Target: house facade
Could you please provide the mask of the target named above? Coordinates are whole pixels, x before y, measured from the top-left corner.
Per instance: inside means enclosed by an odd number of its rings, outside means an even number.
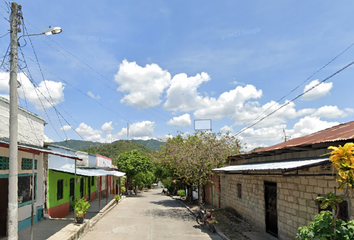
[[[337,146],[354,141],[354,122],[349,122],[302,137],[255,151],[229,157],[229,166],[213,170],[220,173],[220,207],[229,209],[241,218],[252,224],[257,228],[282,240],[294,239],[299,227],[305,225],[314,220],[314,216],[321,211],[316,197],[325,195],[332,191],[336,191],[337,184],[335,180],[336,174],[326,154],[330,152],[327,146]],[[352,191],[341,205],[340,217],[346,220],[354,218],[354,201],[353,194]]]
[[[19,107],[18,110],[18,140],[19,144],[18,159],[18,229],[21,230],[31,225],[31,220],[32,188],[34,188],[34,207],[35,211],[33,217],[34,223],[42,219],[42,212],[44,201],[44,189],[43,180],[44,176],[43,167],[43,154],[42,150],[44,138],[44,128],[45,120],[37,115]],[[8,193],[12,189],[8,189],[9,169],[9,100],[0,97],[0,121],[1,125],[0,134],[0,188],[2,192],[0,195],[0,236],[6,236],[7,232],[7,225]],[[32,173],[33,162],[34,164],[34,172]]]

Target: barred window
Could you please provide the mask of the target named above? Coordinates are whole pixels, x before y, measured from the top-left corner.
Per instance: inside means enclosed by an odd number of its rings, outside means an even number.
[[[32,188],[34,191],[34,200],[36,197],[36,174],[33,182],[33,180],[31,175],[27,175],[23,176],[18,176],[18,204],[19,204],[25,203],[32,200]]]
[[[21,169],[24,170],[32,170],[32,163],[33,159],[26,158],[22,158],[21,165]],[[35,158],[35,165],[34,169],[38,170],[37,169],[37,161]]]
[[[0,157],[0,170],[8,170],[9,168],[9,157],[1,156]]]

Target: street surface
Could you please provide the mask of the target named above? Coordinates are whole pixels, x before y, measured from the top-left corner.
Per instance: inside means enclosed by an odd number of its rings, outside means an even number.
[[[83,240],[114,239],[139,240],[147,239],[152,240],[179,239],[188,240],[201,239],[199,240],[213,239],[218,240],[222,239],[218,234],[212,233],[205,228],[198,226],[193,215],[176,200],[170,198],[165,195],[161,194],[162,189],[153,189],[135,196],[128,197],[121,202],[109,212],[95,225],[91,231],[88,231],[86,235],[82,237]]]

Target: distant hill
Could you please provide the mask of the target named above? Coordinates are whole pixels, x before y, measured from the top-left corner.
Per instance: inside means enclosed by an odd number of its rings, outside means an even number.
[[[66,140],[68,141],[55,142],[49,143],[51,144],[59,146],[65,147],[76,150],[81,150],[86,149],[92,147],[100,146],[104,144],[102,143],[89,141],[77,140]]]
[[[140,152],[144,154],[150,155],[154,154],[154,151],[139,143],[127,140],[121,140],[115,142],[111,144],[105,144],[100,146],[92,147],[85,149],[81,150],[92,154],[98,154],[114,159],[116,159],[121,153],[134,150],[138,150]]]
[[[161,145],[165,146],[166,143],[156,140],[152,139],[151,139],[147,140],[130,140],[133,142],[139,143],[145,146],[150,149],[154,150],[155,151],[161,151],[161,147],[160,147]]]
[[[87,152],[91,154],[98,154],[114,159],[119,156],[120,153],[133,150],[137,150],[145,154],[154,154],[155,151],[160,151],[160,145],[164,145],[165,143],[156,140],[150,139],[152,140],[123,140],[117,141],[111,144],[105,144],[97,142],[77,140],[70,140],[59,142],[55,142],[51,143],[51,144],[65,147],[76,150]]]

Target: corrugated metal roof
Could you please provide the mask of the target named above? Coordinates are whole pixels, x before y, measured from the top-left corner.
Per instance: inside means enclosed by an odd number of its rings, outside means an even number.
[[[82,169],[76,168],[76,173],[77,175],[88,176],[103,176],[107,175],[107,174],[95,172]],[[62,167],[58,167],[60,168],[54,167],[49,167],[49,169],[60,172],[71,173],[71,174],[75,174],[75,168],[70,166],[65,165]]]
[[[214,171],[232,172],[243,171],[284,171],[295,170],[302,167],[310,166],[314,166],[329,162],[329,158],[321,158],[317,159],[311,159],[295,160],[289,161],[273,162],[259,163],[247,164],[235,165],[214,169],[212,170]]]
[[[271,151],[300,146],[312,145],[320,143],[340,141],[354,139],[354,121],[346,123],[337,125],[333,127],[322,130],[305,136],[297,138],[268,147],[256,150],[245,154],[256,153]]]

